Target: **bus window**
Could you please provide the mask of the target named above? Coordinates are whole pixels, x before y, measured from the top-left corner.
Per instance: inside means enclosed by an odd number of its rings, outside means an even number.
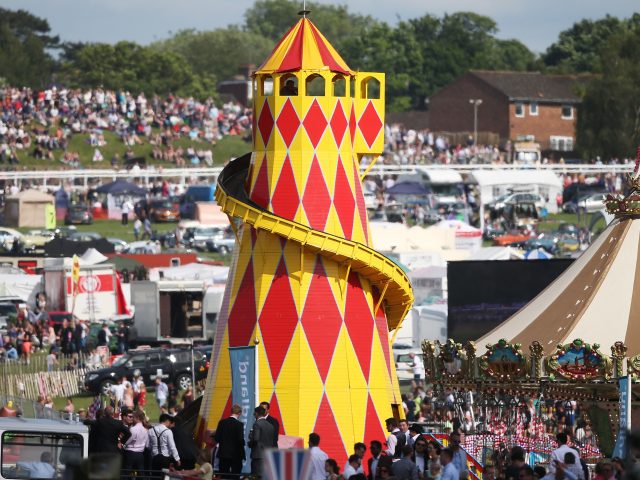
[[[31,478],[61,478],[65,469],[69,466],[77,464],[83,457],[83,437],[78,434],[52,433],[41,433],[18,431],[5,431],[2,435],[2,460],[1,473],[4,478],[26,479]]]

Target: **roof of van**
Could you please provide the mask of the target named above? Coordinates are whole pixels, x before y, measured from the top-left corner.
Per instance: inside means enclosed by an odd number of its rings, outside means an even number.
[[[552,186],[561,188],[562,184],[560,178],[554,172],[547,170],[532,170],[478,170],[474,171],[470,174],[470,178],[481,186],[486,185],[502,185],[506,184],[513,185],[535,185],[535,184]]]
[[[82,423],[78,422],[64,420],[44,419],[38,419],[19,417],[0,417],[0,430],[5,430],[18,429],[26,431],[43,432],[68,433],[88,433],[88,427]]]
[[[438,183],[443,183],[447,184],[452,183],[462,183],[463,181],[461,174],[456,170],[452,169],[438,168],[430,168],[423,166],[415,166],[415,169],[420,172],[428,175],[431,183],[440,184]]]

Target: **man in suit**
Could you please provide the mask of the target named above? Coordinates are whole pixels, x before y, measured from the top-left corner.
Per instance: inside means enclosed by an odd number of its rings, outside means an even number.
[[[413,447],[409,445],[404,445],[402,448],[402,458],[392,464],[392,471],[396,480],[419,480],[419,475],[418,468],[412,460],[413,452]]]
[[[215,435],[215,439],[218,445],[219,472],[223,473],[240,474],[245,457],[244,424],[239,420],[242,410],[239,405],[234,404],[231,409],[231,416],[225,419],[220,420],[217,427]]]
[[[266,420],[266,409],[262,406],[257,406],[254,411],[254,416],[256,420],[249,435],[249,446],[251,449],[251,475],[262,476],[263,468],[264,451],[273,446],[274,430],[273,426]]]
[[[378,463],[382,455],[382,443],[377,440],[371,440],[369,448],[372,456],[368,460],[368,480],[376,480],[376,475]]]
[[[278,419],[270,415],[270,402],[260,402],[260,406],[264,407],[267,413],[266,420],[273,426],[274,430],[274,437],[273,448],[278,448],[278,441],[280,426]]]
[[[127,441],[131,434],[128,428],[124,425],[122,421],[113,418],[114,410],[112,406],[107,406],[104,410],[104,414],[97,420],[86,420],[85,424],[90,426],[95,435],[95,452],[106,453],[114,453],[121,454],[121,446]]]

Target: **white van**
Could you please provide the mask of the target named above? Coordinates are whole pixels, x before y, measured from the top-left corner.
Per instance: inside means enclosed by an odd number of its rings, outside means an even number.
[[[88,457],[88,427],[79,422],[62,420],[9,417],[0,417],[0,448],[1,452],[0,479],[57,478],[65,478],[65,470],[71,466],[77,464]]]

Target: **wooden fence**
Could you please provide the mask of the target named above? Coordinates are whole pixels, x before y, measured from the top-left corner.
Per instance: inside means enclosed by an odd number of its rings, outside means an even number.
[[[85,374],[90,370],[85,368],[78,368],[74,370],[66,370],[47,372],[40,372],[21,374],[12,374],[4,376],[4,380],[0,385],[0,391],[3,395],[19,397],[35,400],[41,395],[54,397],[70,397],[79,394],[84,380]]]

